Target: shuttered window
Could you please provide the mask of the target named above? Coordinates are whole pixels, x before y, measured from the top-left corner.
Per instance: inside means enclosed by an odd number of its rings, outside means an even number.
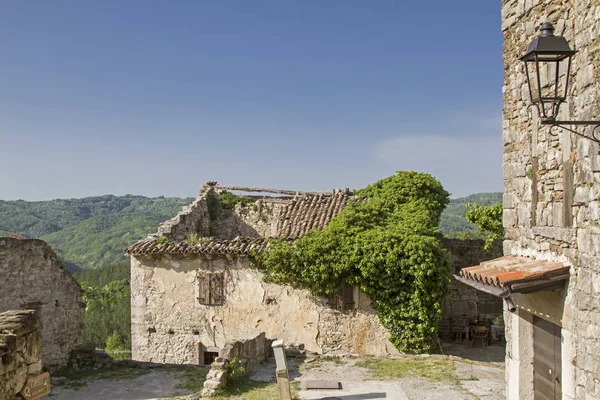
[[[340,289],[340,291],[330,296],[328,301],[331,307],[335,309],[342,310],[354,309],[353,286],[346,283],[343,283]]]
[[[198,299],[200,304],[207,305],[222,305],[224,302],[224,273],[204,272],[198,274],[199,288],[199,295]]]

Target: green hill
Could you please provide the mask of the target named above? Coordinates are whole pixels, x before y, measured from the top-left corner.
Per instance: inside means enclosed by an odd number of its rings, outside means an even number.
[[[160,223],[174,216],[183,206],[191,203],[193,198],[168,198],[162,197],[152,198],[131,195],[121,196],[106,195],[79,199],[65,199],[33,202],[21,201],[0,201],[0,237],[9,233],[19,233],[27,237],[39,238],[51,244],[57,253],[71,270],[92,268],[103,265],[122,263],[128,261],[122,253],[128,245],[154,232]],[[466,203],[473,202],[486,205],[496,204],[502,201],[502,193],[480,193],[452,200],[442,215],[440,225],[445,236],[467,231],[474,231],[475,227],[464,219]]]
[[[27,237],[39,238],[51,244],[57,253],[71,270],[91,268],[101,265],[118,263],[127,260],[123,253],[128,245],[156,231],[158,224],[174,216],[183,206],[191,203],[194,199],[167,198],[163,197],[151,198],[130,195],[122,196],[107,195],[87,198],[31,202],[23,201],[0,201],[0,237],[9,233],[19,233]]]
[[[479,193],[456,199],[452,199],[442,215],[440,222],[440,228],[445,236],[467,231],[476,231],[476,226],[465,219],[466,204],[471,203],[477,203],[481,205],[492,205],[502,203],[502,192],[493,192],[491,193]]]

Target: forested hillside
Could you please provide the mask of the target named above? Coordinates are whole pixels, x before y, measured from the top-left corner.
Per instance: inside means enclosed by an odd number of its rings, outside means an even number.
[[[9,233],[18,233],[26,237],[39,238],[50,243],[59,256],[71,270],[90,268],[125,261],[124,250],[131,243],[142,238],[155,231],[159,223],[172,217],[185,205],[190,204],[194,199],[167,198],[163,197],[151,198],[131,195],[121,196],[106,195],[95,197],[33,202],[21,201],[0,201],[0,237]]]
[[[493,192],[491,193],[479,193],[456,199],[452,199],[441,216],[440,224],[440,228],[445,235],[454,236],[460,233],[470,232],[474,232],[477,230],[476,226],[465,219],[466,204],[471,203],[476,203],[482,205],[492,205],[502,203],[502,192]]]
[[[158,224],[174,216],[183,206],[191,203],[193,198],[167,198],[163,197],[151,198],[131,195],[121,196],[106,195],[106,196],[33,202],[21,201],[0,201],[0,237],[9,233],[19,233],[27,237],[43,239],[52,245],[56,252],[71,270],[84,269],[123,262],[127,259],[123,254],[125,248],[135,241],[143,238],[156,230]],[[502,203],[502,193],[481,193],[451,200],[441,217],[440,228],[445,235],[460,235],[467,231],[470,235],[474,235],[476,227],[465,219],[465,207],[467,203],[477,203],[486,205]]]

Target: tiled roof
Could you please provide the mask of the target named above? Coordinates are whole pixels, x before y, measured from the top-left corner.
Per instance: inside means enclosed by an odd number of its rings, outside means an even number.
[[[322,194],[305,196],[291,200],[282,210],[277,221],[276,236],[281,238],[294,239],[298,238],[302,236],[312,229],[323,229],[331,220],[335,216],[345,207],[350,197],[347,192],[340,191],[336,191],[331,195],[326,195]]]
[[[335,190],[330,193],[305,193],[283,199],[277,197],[276,202],[282,204],[280,211],[273,217],[277,220],[272,222],[276,226],[273,237],[292,240],[300,237],[313,229],[323,229],[348,203],[352,198],[348,190]],[[156,237],[151,237],[133,244],[126,249],[125,253],[131,255],[152,254],[156,255],[165,254],[225,254],[230,253],[245,254],[251,250],[262,251],[267,245],[267,240],[263,238],[244,238],[240,237],[230,240],[216,239],[193,245],[189,245],[182,241],[171,241],[160,244],[156,244]],[[254,189],[249,191],[272,191],[277,193],[290,191],[279,191],[268,189]],[[236,187],[221,187],[213,186],[218,189],[230,189],[241,190]],[[265,197],[264,201],[270,201]]]
[[[570,268],[562,263],[543,260],[537,260],[526,257],[508,255],[492,260],[483,262],[479,265],[461,269],[460,274],[463,278],[487,285],[495,286],[501,288],[506,288],[517,284],[526,283],[544,280],[556,280],[563,279],[568,277]]]
[[[170,254],[232,254],[230,253],[244,254],[248,253],[252,250],[261,251],[266,247],[267,243],[265,239],[261,238],[238,238],[230,240],[221,240],[217,239],[197,244],[187,244],[184,242],[168,242],[160,244],[156,244],[156,239],[148,239],[135,243],[127,248],[126,254],[130,255],[151,254],[155,255]]]

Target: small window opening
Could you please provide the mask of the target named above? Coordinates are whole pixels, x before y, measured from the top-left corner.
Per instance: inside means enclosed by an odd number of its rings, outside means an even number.
[[[219,355],[219,353],[217,352],[204,351],[203,354],[203,361],[204,365],[208,365],[212,364]]]
[[[199,285],[199,295],[198,299],[200,304],[207,305],[220,305],[224,304],[224,273],[199,273],[198,277]]]
[[[148,327],[148,329],[147,329],[149,334],[153,334],[156,333],[156,328],[154,327]]]
[[[168,334],[173,335],[175,333],[173,329],[169,329],[168,332]]]
[[[340,290],[336,293],[329,296],[328,302],[330,306],[334,309],[341,310],[350,310],[354,308],[354,296],[353,294],[354,290],[353,286],[346,283],[342,283]]]

